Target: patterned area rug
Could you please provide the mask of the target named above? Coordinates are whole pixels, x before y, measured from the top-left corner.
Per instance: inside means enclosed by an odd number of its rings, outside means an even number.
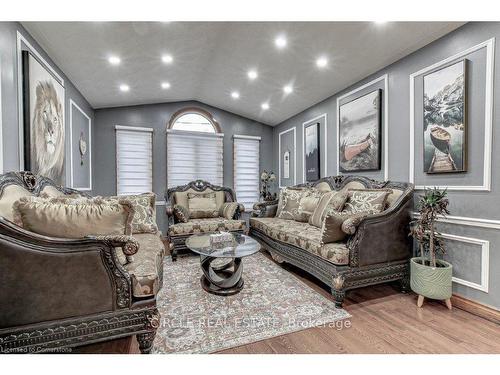
[[[245,283],[242,291],[236,295],[224,297],[210,294],[202,289],[200,283],[201,272],[199,258],[194,256],[182,257],[172,264],[170,257],[165,259],[164,272],[164,285],[158,297],[158,307],[162,317],[153,348],[153,353],[210,353],[305,329],[315,326],[327,324],[350,317],[345,310],[335,308],[334,303],[316,292],[300,280],[260,253],[258,253],[243,259],[243,278]]]

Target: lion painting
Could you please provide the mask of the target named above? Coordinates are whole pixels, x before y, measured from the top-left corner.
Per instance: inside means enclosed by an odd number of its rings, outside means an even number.
[[[63,170],[64,154],[64,144],[65,134],[63,112],[63,108],[53,84],[50,80],[36,82],[36,96],[32,119],[31,134],[31,159],[33,172],[60,182]]]

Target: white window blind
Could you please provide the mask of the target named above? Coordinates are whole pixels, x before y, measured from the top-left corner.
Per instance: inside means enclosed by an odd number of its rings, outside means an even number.
[[[117,195],[138,194],[152,191],[152,141],[153,129],[147,128],[120,126],[116,126],[116,150],[117,172]]]
[[[168,187],[172,187],[182,185],[194,180],[201,179],[216,185],[223,185],[223,134],[217,134],[201,132],[195,132],[169,129],[167,132],[167,173]]]
[[[260,137],[242,136],[234,135],[234,185],[237,201],[245,206],[245,211],[252,210],[254,203],[258,202],[260,193],[259,187],[260,175],[260,164],[259,159],[260,155]]]

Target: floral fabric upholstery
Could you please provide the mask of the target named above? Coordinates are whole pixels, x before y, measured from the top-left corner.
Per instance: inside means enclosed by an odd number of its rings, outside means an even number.
[[[246,230],[246,222],[243,220],[231,220],[222,218],[191,219],[185,223],[177,223],[169,226],[168,232],[170,236],[175,237],[173,236],[215,232],[220,230],[227,231],[242,231]]]
[[[296,246],[321,257],[337,265],[344,265],[349,263],[349,252],[345,242],[338,242],[325,244],[321,244],[321,229],[309,224],[286,219],[274,218],[250,218],[250,226],[262,232],[275,240]]]
[[[384,211],[387,197],[393,191],[390,189],[352,189],[348,191],[348,199],[344,207],[344,211],[353,213],[364,212],[378,213]]]
[[[134,297],[148,297],[156,295],[162,285],[163,260],[165,253],[164,245],[159,234],[151,234],[134,234],[134,238],[139,242],[139,251],[133,255],[133,261],[124,264],[124,268],[129,272],[132,282],[132,292]]]

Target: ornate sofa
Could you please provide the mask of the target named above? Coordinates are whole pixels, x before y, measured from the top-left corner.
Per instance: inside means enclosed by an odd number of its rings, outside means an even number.
[[[0,353],[25,353],[55,351],[65,351],[69,348],[122,337],[136,335],[141,352],[147,353],[151,350],[154,337],[161,320],[156,305],[156,295],[162,284],[162,264],[165,248],[160,234],[139,234],[132,236],[99,236],[80,239],[65,239],[48,237],[25,230],[11,222],[13,202],[24,196],[38,195],[42,192],[52,196],[75,193],[86,195],[78,191],[58,186],[49,179],[26,172],[12,172],[0,175]]]
[[[313,186],[322,191],[357,189],[392,189],[392,193],[388,196],[385,211],[370,215],[361,220],[354,234],[348,236],[343,242],[320,244],[321,229],[305,223],[275,218],[279,201],[258,203],[254,207],[253,216],[250,220],[250,234],[260,242],[276,261],[290,263],[308,272],[329,286],[335,299],[337,306],[341,307],[347,290],[390,281],[399,280],[403,291],[407,291],[409,284],[409,260],[412,255],[412,241],[408,235],[413,193],[413,184],[387,181],[380,182],[359,176],[344,175],[323,178],[313,183],[297,185],[299,187],[309,187]]]
[[[244,233],[247,228],[245,220],[240,220],[240,216],[244,209],[243,205],[239,204],[231,220],[222,217],[191,219],[183,223],[179,222],[174,213],[174,206],[177,204],[187,206],[187,193],[196,193],[215,192],[217,201],[221,204],[227,202],[236,202],[236,193],[230,188],[213,185],[208,182],[201,180],[196,180],[185,185],[169,188],[165,194],[166,208],[166,212],[168,219],[168,226],[167,237],[171,247],[172,260],[176,261],[179,252],[187,252],[189,251],[185,244],[186,239],[193,234],[198,233],[206,233],[215,232],[220,230]]]

